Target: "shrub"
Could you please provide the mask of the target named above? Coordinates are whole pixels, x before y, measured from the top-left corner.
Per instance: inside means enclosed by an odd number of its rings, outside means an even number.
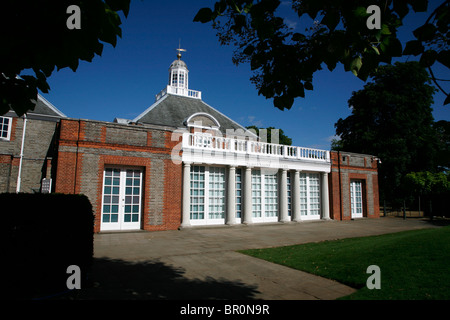
[[[37,298],[67,290],[66,281],[71,274],[67,274],[67,266],[76,265],[80,267],[83,282],[88,273],[93,260],[93,228],[94,218],[91,204],[86,196],[82,195],[48,194],[6,194],[0,194],[0,201],[3,211],[2,233],[7,236],[4,242],[6,259],[3,260],[8,272],[4,275],[7,289],[13,299],[22,299]]]

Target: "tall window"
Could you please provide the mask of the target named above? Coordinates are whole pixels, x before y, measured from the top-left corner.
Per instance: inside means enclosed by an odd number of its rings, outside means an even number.
[[[320,215],[320,180],[319,182],[320,177],[319,174],[309,174],[309,194],[310,210],[310,214],[314,216]]]
[[[201,166],[191,166],[190,189],[190,218],[195,220],[198,219],[204,219],[205,205],[205,167]]]
[[[177,86],[178,82],[178,75],[177,73],[173,73],[172,76],[172,86]]]
[[[180,87],[184,87],[185,80],[185,76],[184,72],[180,72],[179,77],[179,85]]]
[[[292,214],[292,198],[291,191],[292,193],[291,184],[291,173],[289,172],[287,172],[287,192],[288,200],[287,198],[288,206],[288,216],[291,216]]]
[[[300,173],[300,208],[302,216],[316,217],[320,217],[320,174],[316,173]]]
[[[9,140],[10,140],[10,136],[11,128],[12,118],[6,117],[0,117],[0,139]]]
[[[363,210],[362,189],[362,181],[360,180],[352,180],[350,184],[351,207],[351,214],[352,218],[358,218],[363,217]]]
[[[273,174],[265,174],[265,184],[264,188],[265,198],[265,217],[276,217],[278,212],[278,192],[277,188],[278,184],[277,173]]]
[[[242,170],[238,168],[236,170],[236,218],[241,218],[242,212]]]
[[[261,174],[260,170],[252,170],[251,178],[252,190],[252,216],[255,217],[261,217],[262,215],[262,211],[261,190]]]
[[[225,212],[225,168],[221,167],[210,167],[209,170],[209,219],[223,219]]]
[[[307,174],[305,173],[300,173],[300,207],[301,215],[303,216],[307,215],[308,208],[308,204],[307,179]]]

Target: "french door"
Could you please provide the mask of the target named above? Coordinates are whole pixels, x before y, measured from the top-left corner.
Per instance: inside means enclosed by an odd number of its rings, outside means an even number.
[[[133,230],[140,229],[141,225],[142,182],[142,170],[138,169],[113,167],[109,168],[105,168],[103,178],[102,212],[101,223],[101,230]]]
[[[224,224],[225,222],[225,167],[191,166],[190,179],[190,224],[195,225]]]
[[[300,173],[300,211],[302,220],[316,220],[320,219],[321,208],[320,193],[320,175],[317,173]]]
[[[351,206],[351,217],[354,218],[362,218],[363,216],[363,211],[362,190],[362,184],[361,180],[354,180],[350,182],[350,186]]]
[[[260,170],[252,170],[251,178],[252,200],[252,221],[256,223],[261,222],[274,222],[278,221],[278,178],[277,173],[263,172]]]

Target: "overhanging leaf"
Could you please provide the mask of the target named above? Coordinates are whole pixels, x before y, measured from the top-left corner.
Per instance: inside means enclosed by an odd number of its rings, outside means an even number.
[[[194,20],[192,21],[197,22],[206,23],[212,20],[213,13],[211,9],[209,8],[203,8],[201,9],[200,9],[194,18]]]
[[[288,109],[290,109],[292,106],[294,102],[294,100],[292,97],[284,95],[277,97],[274,98],[274,106],[281,110]]]
[[[435,35],[437,29],[436,28],[433,24],[428,24],[425,24],[422,26],[413,31],[414,36],[419,40],[424,41],[429,41],[433,39]]]
[[[423,12],[427,11],[428,4],[428,0],[412,0],[411,3],[412,7],[415,12]]]
[[[426,50],[422,55],[419,62],[420,62],[421,65],[425,67],[429,67],[433,65],[437,57],[437,52],[433,50]]]
[[[309,90],[313,90],[313,86],[311,82],[305,82],[304,85],[304,89]]]
[[[411,40],[406,43],[405,48],[403,52],[403,55],[412,55],[416,56],[420,54],[424,51],[424,48],[420,40]]]
[[[338,12],[333,10],[331,10],[326,13],[321,22],[321,24],[326,25],[330,31],[333,31],[336,27],[338,24],[340,20],[340,16]]]
[[[448,68],[450,68],[450,51],[446,50],[448,51],[442,51],[438,53],[437,58],[436,58],[438,62],[439,62]]]
[[[350,65],[350,71],[356,76],[358,76],[358,73],[362,65],[362,60],[359,56],[352,60],[352,61]]]

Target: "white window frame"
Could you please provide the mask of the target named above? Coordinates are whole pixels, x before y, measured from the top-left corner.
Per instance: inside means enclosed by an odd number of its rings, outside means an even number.
[[[252,180],[251,184],[252,194],[252,220],[254,223],[267,222],[277,222],[279,219],[279,190],[278,173],[267,173],[259,169],[257,170],[252,170]],[[274,210],[266,210],[270,207],[275,207],[275,215],[267,215]],[[273,184],[273,180],[269,176],[275,176],[275,184]],[[276,186],[276,190],[270,188],[271,184]],[[276,197],[272,195],[275,190]],[[271,199],[276,202],[270,201]]]
[[[12,117],[6,117],[0,116],[0,140],[10,141],[11,130],[12,124]],[[8,120],[7,129],[5,130],[3,129],[5,120]],[[3,137],[4,132],[6,132],[6,137]]]
[[[217,219],[217,223],[224,221],[226,212],[225,210],[226,202],[226,171],[224,167],[208,167],[208,178],[209,182],[208,189],[208,219],[210,223],[215,223]]]
[[[315,173],[301,172],[299,177],[300,193],[298,196],[300,197],[301,219],[304,220],[319,220],[321,217],[321,184],[320,173]]]
[[[225,167],[219,166],[195,165],[191,166],[190,191],[190,224],[194,226],[197,225],[206,225],[225,224],[226,208],[226,186],[227,180]],[[204,180],[203,195],[193,195],[192,189],[193,185],[192,175],[196,167],[203,168]],[[199,201],[198,201],[198,206],[203,205],[203,218],[199,219],[200,218],[193,219],[192,210],[193,206],[197,205],[197,203],[194,203],[194,198],[198,196]],[[224,181],[211,181],[210,177],[215,173],[216,168],[220,168],[223,173]],[[217,203],[211,199],[211,192],[217,192],[217,188],[211,188],[210,182],[223,186],[223,192],[220,196],[217,193],[213,195],[214,200],[220,200]],[[211,216],[210,205],[214,207],[213,213],[217,215],[217,208],[223,208],[223,218]],[[199,188],[199,194],[201,189]]]
[[[362,180],[351,180],[350,183],[350,194],[351,202],[350,200],[351,208],[351,218],[361,218],[364,216],[363,189],[363,184]],[[358,189],[359,186],[359,191]]]
[[[293,173],[292,176],[290,171],[288,171],[287,174],[287,194],[288,212],[288,216],[291,217],[292,215],[292,185],[291,180],[293,177]]]
[[[235,178],[236,184],[235,188],[236,196],[235,194],[236,200],[236,223],[241,223],[242,214],[243,206],[243,177],[242,173],[243,169],[239,168],[236,168]]]
[[[143,168],[108,165],[103,169],[101,218],[100,231],[117,230],[140,230],[142,225],[143,191]],[[129,216],[131,220],[136,213],[138,216],[138,221],[125,221],[125,216]],[[105,193],[105,188],[117,188],[117,192],[109,192]],[[113,217],[110,215],[117,215],[117,220],[113,221],[109,220]],[[106,172],[112,170],[113,175],[107,177]],[[131,177],[127,176],[128,171],[132,171],[133,173]],[[106,184],[106,179],[111,179],[112,183]],[[109,215],[108,221],[104,221],[105,215]],[[131,193],[127,193],[127,188],[132,188]],[[118,184],[114,184],[114,179],[118,179]],[[135,179],[138,179],[139,184],[134,184]],[[109,207],[108,212],[105,212],[105,207]],[[130,177],[132,184],[128,185],[126,181],[130,182]],[[137,211],[133,211],[136,206]],[[130,211],[126,212],[129,207]],[[134,175],[138,172],[138,176]],[[133,200],[137,197],[137,201]],[[105,201],[108,197],[109,201]],[[137,192],[135,193],[134,188]],[[114,196],[115,200],[112,199]]]
[[[206,215],[206,179],[206,171],[204,166],[191,166],[190,173],[190,219],[191,223],[198,220],[204,220]],[[197,173],[198,179],[193,179],[196,175]],[[203,215],[203,217],[199,218],[200,215]],[[197,209],[193,211],[194,207]],[[203,170],[200,169],[203,168]],[[202,177],[202,179],[199,178]]]

